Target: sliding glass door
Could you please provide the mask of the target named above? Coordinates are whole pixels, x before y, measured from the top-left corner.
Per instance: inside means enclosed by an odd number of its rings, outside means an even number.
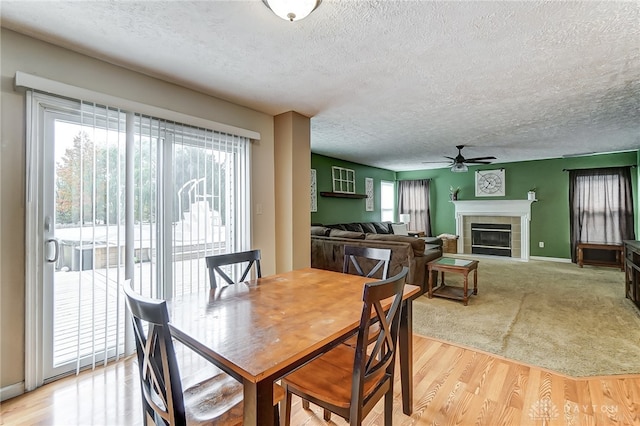
[[[249,248],[248,193],[248,139],[192,127],[93,104],[34,94],[32,104],[33,136],[29,152],[30,201],[27,205],[39,210],[28,223],[28,235],[34,235],[34,244],[29,245],[37,260],[30,263],[34,273],[27,276],[37,281],[35,287],[41,321],[27,322],[30,334],[37,336],[29,348],[38,354],[31,357],[40,384],[61,375],[119,358],[128,351],[124,301],[119,288],[125,278],[131,278],[137,291],[150,297],[171,298],[180,294],[207,289],[208,283],[204,259],[206,255],[241,250]]]

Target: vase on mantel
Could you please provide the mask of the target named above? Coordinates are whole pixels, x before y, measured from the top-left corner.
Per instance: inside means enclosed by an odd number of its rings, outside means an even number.
[[[536,201],[536,192],[534,191],[529,191],[528,194],[528,200],[532,201]]]

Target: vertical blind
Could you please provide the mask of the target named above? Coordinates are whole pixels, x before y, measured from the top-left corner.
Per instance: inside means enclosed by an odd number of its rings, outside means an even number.
[[[48,109],[61,112],[54,125],[55,163],[55,190],[54,199],[56,236],[60,241],[61,255],[55,266],[53,298],[53,366],[74,363],[76,372],[84,367],[118,358],[125,353],[125,304],[119,288],[126,278],[132,278],[134,288],[142,294],[157,298],[167,298],[208,288],[204,256],[247,249],[250,243],[249,202],[249,139],[243,137],[160,119],[89,102],[61,100],[57,108],[55,98],[49,97]],[[127,199],[127,186],[132,186],[133,199]],[[132,219],[126,220],[127,207],[133,211]],[[131,181],[127,180],[127,166],[132,170]]]

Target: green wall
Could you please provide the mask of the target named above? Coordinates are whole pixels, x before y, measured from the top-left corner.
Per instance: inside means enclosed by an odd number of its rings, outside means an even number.
[[[311,167],[316,170],[316,175],[318,199],[317,198],[318,211],[311,214],[311,223],[320,223],[325,224],[373,221],[380,221],[380,184],[382,180],[395,182],[395,172],[383,169],[371,167],[316,154],[311,155]],[[319,196],[320,192],[332,192],[332,166],[339,166],[355,170],[356,186],[356,193],[365,194],[365,178],[374,178],[374,211],[370,212],[365,211],[365,199],[354,199],[334,198]]]
[[[444,169],[396,172],[396,180],[406,180],[431,178],[432,223],[434,235],[445,233],[455,234],[454,205],[449,202],[449,186],[461,187],[457,200],[496,199],[526,199],[528,190],[535,186],[538,201],[532,204],[531,233],[530,255],[557,258],[570,258],[568,189],[569,185],[569,174],[564,169],[596,168],[600,167],[637,165],[640,160],[638,153],[634,151],[622,153],[587,156],[581,157],[485,165],[471,168],[468,173],[451,173],[448,168]],[[475,170],[495,169],[505,168],[505,197],[475,197]],[[637,186],[638,174],[632,173],[632,184],[635,189],[634,195],[638,194]],[[634,207],[637,217],[638,205],[638,197],[634,196]],[[538,247],[538,242],[544,242],[545,248]]]
[[[469,173],[451,173],[448,168],[440,169],[395,172],[340,160],[312,153],[311,165],[317,172],[317,192],[332,191],[331,169],[333,165],[354,169],[356,173],[356,193],[364,193],[364,177],[374,178],[375,196],[375,212],[365,212],[365,200],[318,197],[318,213],[311,213],[311,222],[324,224],[363,221],[378,221],[380,217],[380,180],[392,181],[432,178],[431,189],[432,223],[434,236],[443,233],[455,233],[454,205],[449,200],[449,186],[460,187],[459,200],[492,199],[491,197],[475,197],[475,170],[505,168],[506,192],[504,197],[497,197],[493,199],[526,199],[528,190],[535,186],[538,201],[532,204],[530,256],[558,258],[570,258],[568,189],[569,185],[569,174],[563,169],[573,169],[640,165],[640,151],[597,155],[580,157],[485,165],[470,168]],[[638,210],[640,166],[631,174],[634,191],[634,207],[636,219],[636,235],[639,237]],[[544,242],[545,248],[539,248],[538,242]]]

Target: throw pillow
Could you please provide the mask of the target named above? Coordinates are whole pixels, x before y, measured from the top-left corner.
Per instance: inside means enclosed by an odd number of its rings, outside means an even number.
[[[394,236],[395,235],[402,235],[406,236],[410,235],[408,233],[407,226],[404,222],[399,224],[391,224]]]

